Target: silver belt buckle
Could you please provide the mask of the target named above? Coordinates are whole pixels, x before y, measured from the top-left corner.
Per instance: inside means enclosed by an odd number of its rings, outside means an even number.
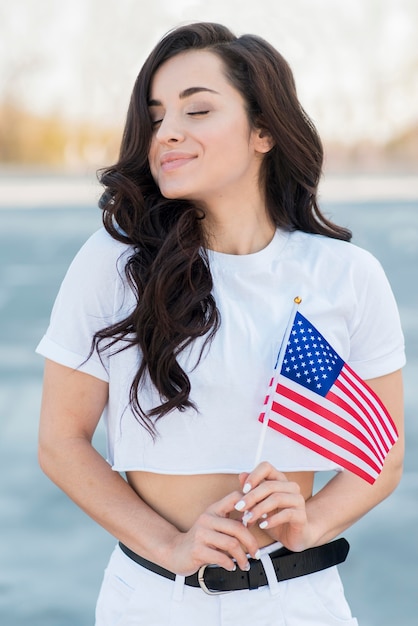
[[[200,587],[206,594],[211,595],[220,595],[228,593],[230,593],[230,591],[222,591],[210,590],[206,585],[204,578],[204,576],[206,568],[211,566],[209,563],[204,565],[199,568],[198,573],[198,582]],[[218,567],[216,566],[212,566],[213,567]]]

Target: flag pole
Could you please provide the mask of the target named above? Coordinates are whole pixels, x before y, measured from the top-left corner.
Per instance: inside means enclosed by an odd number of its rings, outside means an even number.
[[[269,416],[273,402],[275,384],[277,384],[277,376],[281,369],[284,357],[296,314],[297,308],[302,301],[301,297],[297,296],[293,299],[293,304],[282,341],[280,345],[276,361],[273,372],[267,404],[266,403],[263,422],[258,442],[254,463],[255,468],[260,462],[269,420]],[[246,528],[251,515],[248,511],[244,511],[242,519],[242,523]]]
[[[254,463],[255,468],[260,462],[269,420],[269,416],[273,402],[274,393],[274,389],[277,382],[278,373],[280,373],[291,331],[298,307],[303,300],[297,295],[294,299],[292,308],[286,328],[278,353],[272,376],[271,389],[268,397],[268,401],[265,410],[262,428],[260,434],[256,453]]]

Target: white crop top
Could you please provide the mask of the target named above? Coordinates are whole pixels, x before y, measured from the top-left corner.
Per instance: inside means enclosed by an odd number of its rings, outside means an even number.
[[[103,416],[106,424],[108,461],[116,471],[142,470],[165,474],[237,473],[252,470],[262,425],[258,421],[281,340],[296,296],[303,298],[299,309],[322,334],[345,361],[366,381],[402,368],[405,361],[403,339],[397,308],[391,290],[381,266],[372,255],[350,243],[300,232],[286,233],[278,230],[270,244],[259,252],[248,255],[231,255],[209,251],[210,266],[214,282],[214,295],[221,317],[221,327],[198,365],[199,341],[179,359],[191,381],[191,398],[199,410],[173,411],[158,421],[158,437],[155,442],[135,418],[128,405],[129,388],[141,358],[138,348],[131,348],[118,354],[102,354],[102,362],[96,353],[85,363],[95,331],[126,317],[134,305],[134,297],[124,278],[124,266],[133,248],[115,241],[102,228],[89,239],[74,259],[63,282],[54,306],[49,327],[37,349],[40,354],[63,365],[83,371],[109,383],[109,400]],[[269,428],[261,457],[283,471],[314,470],[342,470],[338,465]],[[147,410],[161,403],[158,394],[148,379],[141,389],[140,405]]]

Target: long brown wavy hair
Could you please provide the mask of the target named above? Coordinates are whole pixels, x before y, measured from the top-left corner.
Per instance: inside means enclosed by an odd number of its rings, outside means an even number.
[[[136,295],[136,307],[127,318],[96,333],[92,347],[100,352],[111,347],[116,351],[136,346],[141,352],[140,366],[131,385],[129,402],[136,417],[152,435],[156,435],[156,421],[174,409],[193,407],[189,377],[178,363],[177,356],[197,338],[204,337],[203,348],[212,339],[220,324],[220,317],[212,293],[213,283],[206,253],[202,210],[189,201],[167,199],[163,197],[150,172],[148,157],[152,128],[148,105],[151,82],[156,71],[164,62],[181,52],[206,49],[219,56],[223,62],[226,77],[245,99],[250,124],[271,134],[275,145],[264,157],[260,173],[260,183],[271,219],[281,230],[298,230],[350,241],[351,232],[332,223],[320,212],[316,197],[323,161],[322,144],[313,124],[299,103],[291,69],[283,57],[269,44],[259,37],[247,34],[238,38],[224,26],[213,23],[197,23],[180,27],[170,32],[158,43],[145,62],[136,80],[129,106],[118,163],[99,172],[99,178],[105,189],[101,202],[104,226],[111,236],[132,246],[133,252],[125,267],[126,279]],[[139,396],[142,381],[147,373],[158,391],[161,403],[146,414],[141,407]]]

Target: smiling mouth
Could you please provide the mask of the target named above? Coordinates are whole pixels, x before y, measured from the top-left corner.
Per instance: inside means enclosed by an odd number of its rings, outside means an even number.
[[[191,156],[183,157],[176,157],[168,159],[162,162],[160,167],[163,172],[168,172],[176,169],[188,164],[197,157]]]

